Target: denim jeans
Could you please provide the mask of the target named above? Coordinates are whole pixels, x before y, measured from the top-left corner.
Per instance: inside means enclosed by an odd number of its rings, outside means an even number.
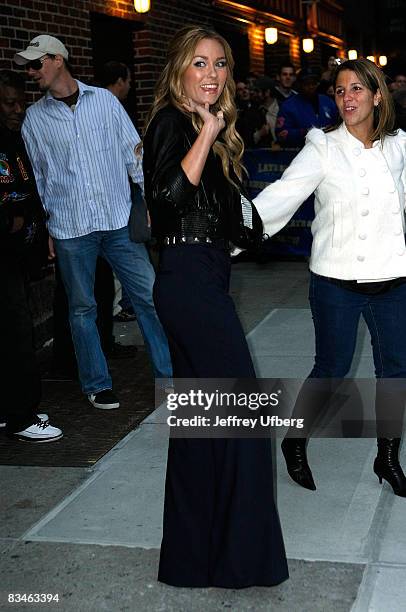
[[[102,255],[110,264],[130,298],[148,351],[152,361],[155,378],[172,378],[172,369],[167,341],[153,303],[152,292],[155,275],[144,244],[130,242],[127,226],[117,230],[93,232],[87,235],[75,238],[54,240],[59,265],[69,302],[69,317],[83,392],[89,394],[112,388],[112,382],[101,346],[96,324],[97,310],[94,294],[95,268],[98,255]]]
[[[311,274],[309,296],[315,332],[315,341],[316,349],[314,366],[297,399],[293,413],[296,418],[305,416],[306,430],[303,435],[309,435],[340,380],[345,377],[350,369],[354,354],[360,317],[364,318],[371,336],[375,372],[377,380],[376,387],[375,409],[377,421],[378,437],[398,437],[401,432],[406,389],[406,282],[381,294],[369,295],[358,293],[342,287],[318,275]],[[337,379],[332,381],[318,379]]]
[[[309,296],[310,303],[315,330],[316,346],[315,364],[309,377],[320,378],[342,378],[347,374],[351,366],[355,348],[360,317],[364,318],[371,336],[376,378],[406,378],[406,283],[391,289],[384,293],[375,295],[365,295],[341,287],[320,276],[311,273]]]

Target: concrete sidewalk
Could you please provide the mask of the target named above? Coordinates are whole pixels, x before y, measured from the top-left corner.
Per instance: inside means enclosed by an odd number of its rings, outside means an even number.
[[[100,460],[92,469],[70,468],[1,467],[0,547],[1,557],[0,609],[90,611],[214,611],[228,609],[235,611],[261,610],[282,612],[368,612],[403,612],[406,608],[406,559],[405,500],[394,496],[388,485],[380,486],[372,470],[376,442],[371,439],[314,439],[309,446],[309,457],[318,488],[315,493],[301,489],[289,479],[277,443],[276,457],[279,512],[284,533],[291,576],[290,580],[275,588],[254,588],[237,591],[218,589],[175,589],[156,582],[160,541],[164,482],[168,431],[163,410],[158,409]],[[232,293],[245,328],[259,376],[303,378],[311,368],[314,350],[312,324],[307,301],[307,276],[305,264],[276,262],[262,266],[251,263],[238,263],[233,266]],[[361,327],[352,375],[356,377],[374,376],[367,331]],[[59,594],[59,603],[8,604],[8,593],[38,593]],[[126,325],[124,341],[133,341],[134,326]]]

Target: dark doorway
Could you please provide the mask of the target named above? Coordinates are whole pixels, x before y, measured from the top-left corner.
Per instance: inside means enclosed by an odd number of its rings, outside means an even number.
[[[321,54],[322,70],[323,71],[327,70],[327,66],[328,60],[330,56],[335,57],[337,57],[337,49],[331,46],[326,43],[321,42],[320,45]]]
[[[248,34],[243,33],[241,30],[241,25],[232,22],[228,22],[224,19],[215,21],[215,29],[220,35],[224,37],[231,47],[235,64],[234,71],[234,77],[237,79],[245,78],[249,71],[249,47]]]
[[[289,37],[279,34],[278,41],[274,44],[265,44],[264,53],[264,60],[265,74],[270,77],[275,79],[279,71],[280,65],[284,63],[291,64],[290,55]]]
[[[93,62],[96,80],[95,85],[99,84],[100,71],[103,65],[109,61],[118,61],[126,64],[130,70],[132,78],[132,85],[127,99],[123,104],[134,123],[136,123],[136,82],[134,78],[134,58],[133,35],[134,31],[143,27],[141,23],[109,16],[101,13],[91,12],[90,16],[90,20],[93,54]]]

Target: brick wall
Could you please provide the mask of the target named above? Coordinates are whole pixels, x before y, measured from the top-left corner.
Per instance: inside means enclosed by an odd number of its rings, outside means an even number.
[[[126,2],[102,0],[87,1],[83,0],[60,0],[53,2],[38,0],[3,0],[0,6],[0,21],[2,25],[0,43],[0,68],[15,68],[12,61],[15,52],[24,48],[33,37],[41,33],[54,35],[63,41],[70,52],[72,66],[82,79],[89,80],[93,79],[93,71],[91,51],[90,16],[90,11],[97,11],[114,16],[129,19],[137,19],[131,0]],[[37,90],[28,83],[29,101],[33,101],[38,95]]]
[[[250,55],[250,70],[255,73],[260,75],[264,73],[264,26],[248,25],[248,32]]]
[[[301,65],[301,40],[299,36],[295,36],[290,38],[289,44],[290,52],[290,57],[292,62],[296,69],[299,69]]]
[[[280,65],[285,62],[291,62],[290,51],[290,37],[279,33],[278,40],[275,44],[269,45],[265,43],[265,72],[268,76],[275,78],[278,72]]]
[[[188,23],[209,23],[212,9],[210,0],[178,0],[152,1],[152,9],[147,15],[138,15],[134,9],[132,0],[60,0],[52,2],[41,0],[4,0],[0,5],[0,23],[2,24],[0,38],[0,69],[17,69],[12,60],[16,51],[22,50],[33,37],[41,33],[53,34],[65,43],[70,53],[71,64],[75,72],[81,79],[91,82],[94,77],[90,23],[90,12],[92,11],[139,22],[141,29],[134,31],[133,37],[134,51],[134,71],[137,81],[138,109],[140,124],[152,99],[153,87],[163,64],[167,42],[178,28]],[[28,101],[32,102],[39,96],[38,91],[32,83],[27,82]]]
[[[142,30],[134,32],[135,70],[135,77],[137,81],[137,107],[139,118],[143,119],[152,101],[153,88],[164,64],[167,45],[171,37],[181,26],[189,24],[211,24],[212,9],[211,4],[208,0],[165,0],[165,2],[152,2],[152,8],[145,22],[145,26]]]
[[[132,0],[46,0],[4,0],[0,4],[0,68],[15,68],[12,61],[15,52],[24,48],[30,39],[40,33],[49,33],[61,38],[71,53],[71,62],[76,74],[85,81],[90,82],[94,79],[91,32],[91,11],[137,22],[133,34],[134,58],[128,58],[128,64],[133,63],[133,69],[136,80],[137,110],[137,124],[141,126],[152,100],[154,86],[163,64],[168,41],[178,28],[188,23],[212,24],[215,14],[218,19],[221,15],[213,0],[152,0],[152,9],[148,14],[140,15],[135,12]],[[250,60],[250,70],[260,74],[264,73],[264,25],[246,25],[241,22],[241,31],[248,32]],[[298,68],[301,62],[300,39],[291,37],[289,42],[291,59]],[[320,50],[316,44],[314,53],[306,57],[306,61],[311,64],[318,64],[321,59]],[[33,101],[40,95],[33,84],[27,83],[28,101]],[[275,62],[279,57],[275,51]]]

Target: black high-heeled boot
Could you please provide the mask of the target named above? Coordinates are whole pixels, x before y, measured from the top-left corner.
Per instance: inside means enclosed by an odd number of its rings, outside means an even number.
[[[406,497],[406,478],[400,465],[398,457],[400,442],[400,438],[378,438],[377,442],[378,446],[378,453],[375,459],[373,468],[375,473],[378,476],[380,484],[384,478],[392,487],[394,494],[402,497]]]
[[[316,490],[316,486],[307,460],[306,449],[307,438],[285,438],[282,442],[281,447],[286,463],[288,472],[290,476],[296,483],[305,488],[311,490]]]

